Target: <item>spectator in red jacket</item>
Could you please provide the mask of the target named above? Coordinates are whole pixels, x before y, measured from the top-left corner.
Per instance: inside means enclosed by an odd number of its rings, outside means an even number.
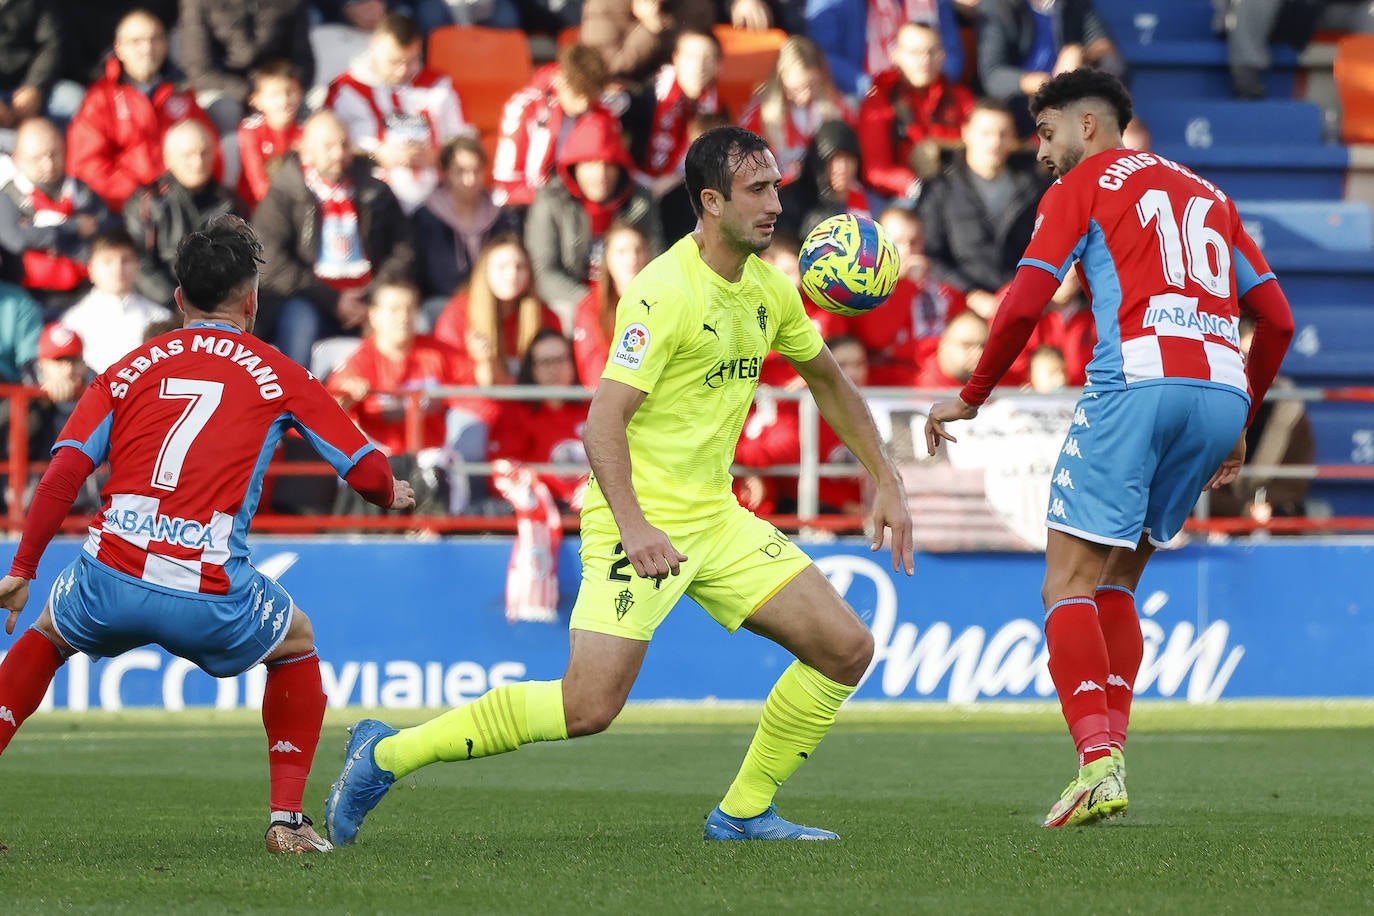
[[[740,116],[740,125],[766,138],[776,158],[785,183],[795,180],[799,176],[808,145],[821,124],[834,120],[852,121],[852,115],[832,80],[823,54],[813,41],[803,36],[792,36],[780,48],[776,65],[765,83],[760,87]]]
[[[241,169],[237,192],[251,211],[266,193],[272,177],[284,156],[296,148],[302,133],[299,117],[303,98],[303,88],[298,71],[290,61],[280,60],[268,63],[254,73],[249,105],[254,111],[240,123],[237,135]]]
[[[950,320],[940,338],[934,358],[921,367],[916,383],[918,388],[943,389],[958,389],[965,385],[972,376],[986,344],[989,332],[988,322],[971,310],[960,313]]]
[[[471,358],[476,385],[509,384],[518,371],[521,361],[541,326],[561,330],[559,318],[535,296],[529,256],[517,235],[507,234],[491,239],[479,257],[467,287],[453,296],[436,322],[433,336],[465,352]]]
[[[592,282],[590,290],[576,308],[572,342],[578,374],[585,386],[596,387],[607,361],[615,324],[616,311],[622,292],[651,258],[650,242],[643,233],[632,224],[617,222],[605,234],[602,270],[599,277]]]
[[[415,450],[407,446],[406,393],[444,386],[472,384],[471,366],[459,351],[432,337],[418,334],[419,290],[409,279],[380,278],[373,291],[366,318],[370,333],[351,357],[330,375],[326,385],[363,431],[391,457]],[[447,400],[422,397],[420,408],[423,412],[417,449],[442,447],[445,443]]]
[[[533,202],[536,192],[553,176],[558,155],[574,121],[592,109],[599,108],[609,78],[605,60],[595,49],[583,44],[572,44],[559,51],[557,62],[536,70],[530,85],[514,94],[504,107],[501,124],[501,135],[496,148],[492,172],[495,185],[494,198],[499,206],[527,206]]]
[[[1086,382],[1086,368],[1091,359],[1096,340],[1096,326],[1090,305],[1083,293],[1076,272],[1070,272],[1054,295],[1022,352],[1007,374],[1009,384],[1026,379],[1030,370],[1030,361],[1034,351],[1043,347],[1053,347],[1064,357],[1067,385],[1082,387]],[[1005,295],[1006,287],[1000,292]]]
[[[581,440],[590,402],[583,400],[567,401],[551,398],[538,401],[505,401],[488,440],[488,459],[492,461],[502,458],[530,464],[575,464],[587,468],[587,456]],[[579,385],[574,359],[572,343],[557,331],[545,328],[539,331],[525,353],[516,383],[523,385],[569,387]],[[544,473],[539,476],[563,510],[580,510],[582,495],[588,475],[585,470],[569,474]]]
[[[198,120],[214,135],[214,124],[196,103],[194,92],[182,85],[180,77],[168,63],[168,40],[162,21],[145,11],[137,9],[121,19],[114,38],[113,55],[106,60],[104,76],[92,84],[67,131],[70,173],[96,191],[114,213],[119,213],[136,188],[154,181],[163,173],[162,145],[168,128],[185,119]],[[216,148],[216,176],[223,173]]]
[[[764,469],[779,465],[798,464],[802,455],[797,402],[780,402],[766,395],[760,397],[745,423],[736,452],[736,462],[751,468]],[[794,510],[797,492],[797,478],[744,474],[737,478],[735,492],[742,505],[759,514]],[[864,477],[823,477],[819,481],[818,503],[822,512],[863,515],[867,501],[863,497]],[[867,353],[862,343],[852,336],[828,338],[827,344],[840,367],[857,387],[868,384]],[[820,461],[824,464],[858,465],[857,460],[822,417],[819,422],[817,447]]]
[[[930,26],[908,22],[901,27],[892,55],[894,68],[877,75],[860,106],[858,130],[863,150],[865,183],[889,197],[916,199],[922,179],[939,172],[941,147],[958,144],[960,132],[976,101],[972,93],[964,86],[954,83],[941,73],[945,57],[939,33]]]
[[[924,248],[925,236],[923,223],[915,211],[895,204],[883,212],[879,221],[887,231],[899,253],[901,274],[894,292],[880,308],[849,323],[850,332],[867,346],[872,365],[870,379],[872,384],[882,386],[912,386],[921,367],[933,359],[940,337],[951,318],[967,308],[963,294],[931,276]]]

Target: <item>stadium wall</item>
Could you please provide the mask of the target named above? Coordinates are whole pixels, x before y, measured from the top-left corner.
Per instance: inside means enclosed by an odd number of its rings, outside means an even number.
[[[365,540],[260,539],[254,553],[258,566],[278,577],[314,621],[331,707],[436,708],[462,703],[503,682],[560,677],[566,658],[566,619],[579,574],[575,540],[564,544],[560,559],[561,611],[557,623],[506,622],[504,591],[511,539],[416,541],[372,538]],[[1367,656],[1374,637],[1369,577],[1374,544],[1305,541],[1251,546],[1194,546],[1158,555],[1139,596],[1146,646],[1137,695],[1203,703],[1225,698],[1374,696]],[[957,702],[1051,698],[1038,599],[1043,560],[1039,555],[987,554],[918,555],[915,579],[892,575],[885,554],[871,554],[860,540],[805,548],[876,633],[877,659],[856,697],[868,700],[925,700]],[[790,656],[748,632],[731,637],[686,600],[658,632],[631,700],[761,701]],[[95,662],[78,655],[61,670],[44,708],[117,710],[126,707],[239,707],[259,705],[265,674],[261,667],[239,678],[216,680],[154,647]],[[55,541],[43,561],[24,622],[31,622],[57,573],[79,551],[79,540]]]

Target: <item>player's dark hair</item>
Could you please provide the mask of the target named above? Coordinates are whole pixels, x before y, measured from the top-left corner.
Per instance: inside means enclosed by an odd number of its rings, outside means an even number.
[[[1055,76],[1040,87],[1030,100],[1029,107],[1032,118],[1037,118],[1041,112],[1047,109],[1064,109],[1073,104],[1088,99],[1099,100],[1108,104],[1112,109],[1116,118],[1118,130],[1123,130],[1133,117],[1133,104],[1129,92],[1117,77],[1105,71],[1084,67]]]
[[[204,227],[185,236],[178,246],[173,267],[185,304],[201,312],[215,312],[234,301],[244,286],[253,282],[258,276],[262,247],[254,231],[247,222],[231,214],[224,214],[212,220]]]
[[[734,176],[744,162],[769,150],[767,140],[750,131],[736,126],[723,126],[706,131],[693,142],[687,152],[685,162],[685,183],[695,215],[700,218],[702,214],[701,192],[707,188],[719,191],[726,200],[730,200]]]

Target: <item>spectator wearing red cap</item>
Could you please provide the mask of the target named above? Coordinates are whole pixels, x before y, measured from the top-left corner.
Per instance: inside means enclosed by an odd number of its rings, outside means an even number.
[[[559,181],[551,182],[539,190],[526,220],[525,235],[539,296],[558,314],[565,327],[571,326],[574,309],[589,292],[591,279],[600,271],[604,236],[614,220],[637,228],[648,241],[652,258],[662,251],[663,241],[659,209],[649,190],[635,183],[632,177],[633,164],[621,136],[619,121],[608,114],[592,111],[575,122],[558,158]]]
[[[81,337],[57,322],[43,328],[37,344],[37,355],[31,375],[26,380],[42,389],[42,395],[30,400],[28,414],[28,456],[31,462],[46,459],[92,376],[82,357],[83,347]],[[98,482],[94,477],[85,482],[73,508],[77,512],[94,512],[100,505]],[[5,415],[7,419],[11,401],[5,398]],[[29,480],[30,490],[37,481],[37,474]]]

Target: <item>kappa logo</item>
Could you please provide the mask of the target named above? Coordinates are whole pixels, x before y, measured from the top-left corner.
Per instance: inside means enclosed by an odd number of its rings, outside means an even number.
[[[54,587],[54,598],[59,600],[70,594],[75,585],[75,570],[71,570],[58,577]]]
[[[1064,503],[1063,498],[1056,498],[1052,500],[1049,512],[1052,517],[1061,518],[1066,518],[1067,514]]]
[[[1057,486],[1069,489],[1075,489],[1069,470],[1061,467],[1052,482]]]
[[[1062,453],[1071,457],[1082,458],[1083,455],[1080,449],[1078,441],[1076,437],[1069,437],[1066,441],[1062,449]]]
[[[1076,407],[1073,417],[1072,425],[1078,427],[1091,428],[1091,425],[1088,421],[1085,410],[1081,407]]]
[[[632,323],[624,330],[611,358],[612,362],[630,369],[637,370],[641,366],[649,344],[650,336],[648,328],[640,323]]]
[[[262,605],[262,609],[259,623],[260,627],[266,625],[272,614],[276,600],[275,596],[266,600]]]
[[[1092,680],[1084,680],[1078,685],[1073,694],[1075,696],[1082,692],[1101,691],[1105,693],[1104,688]]]
[[[1129,691],[1133,692],[1132,686],[1126,682],[1126,680],[1120,676],[1115,674],[1109,674],[1107,678],[1107,685],[1124,688]]]
[[[8,723],[8,724],[17,728],[17,723],[16,718],[11,710],[6,706],[0,705],[0,720]]]
[[[276,742],[268,751],[272,753],[303,753],[303,751],[288,740],[283,739]]]
[[[287,609],[288,608],[284,607],[278,611],[272,623],[272,638],[275,639],[284,623],[284,620]]]

